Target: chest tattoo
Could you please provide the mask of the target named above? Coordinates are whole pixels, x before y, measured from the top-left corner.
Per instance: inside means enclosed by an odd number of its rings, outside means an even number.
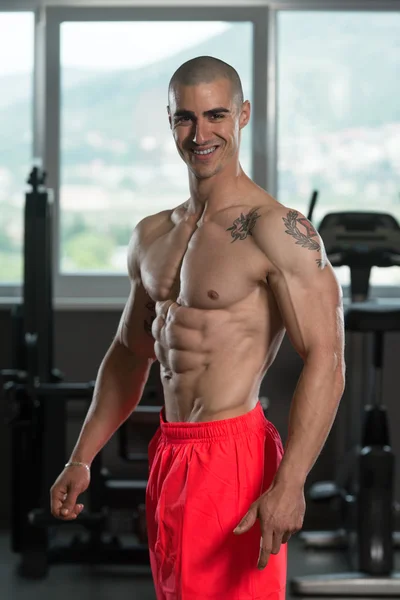
[[[257,219],[261,216],[257,214],[257,209],[253,209],[245,216],[242,212],[239,217],[234,221],[233,225],[225,231],[231,231],[232,243],[238,240],[242,240],[246,239],[248,235],[252,235],[252,231],[255,226]]]

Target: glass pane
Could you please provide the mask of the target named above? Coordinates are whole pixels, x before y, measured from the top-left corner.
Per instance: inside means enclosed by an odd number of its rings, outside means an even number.
[[[61,207],[61,269],[63,273],[95,272],[126,273],[126,247],[134,226],[146,215],[176,206],[188,198],[188,180],[186,167],[177,153],[167,118],[167,89],[170,77],[183,62],[199,55],[211,55],[230,63],[241,76],[245,97],[252,101],[252,24],[220,22],[93,22],[87,23],[65,22],[61,28],[62,102],[60,203]],[[251,176],[251,130],[248,126],[243,133],[241,159],[243,167]]]
[[[4,58],[0,62],[0,224],[0,284],[11,284],[20,283],[22,279],[23,254],[22,250],[23,238],[23,210],[25,183],[31,167],[32,155],[32,95],[34,24],[33,13],[0,13],[0,56]]]
[[[374,12],[280,12],[278,16],[278,108],[278,199],[283,203],[306,213],[312,190],[317,188],[320,193],[314,216],[316,225],[326,213],[337,210],[365,210],[390,212],[400,220],[400,76],[400,13]],[[390,269],[373,269],[372,284],[400,284],[400,269],[394,267]],[[347,283],[349,279],[348,268],[344,267],[337,271],[340,280]]]

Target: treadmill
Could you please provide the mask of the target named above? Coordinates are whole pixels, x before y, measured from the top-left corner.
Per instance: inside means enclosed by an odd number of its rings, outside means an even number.
[[[300,537],[306,542],[306,547],[323,548],[348,548],[350,572],[296,577],[291,582],[291,594],[301,596],[400,597],[400,573],[393,572],[393,549],[395,544],[393,488],[394,476],[394,455],[390,456],[385,408],[378,403],[381,396],[383,349],[383,336],[385,331],[400,330],[400,304],[387,306],[369,300],[370,273],[373,266],[383,267],[400,266],[400,226],[394,217],[388,213],[344,211],[327,214],[322,220],[318,229],[324,243],[328,257],[333,267],[349,265],[351,277],[350,288],[352,301],[345,310],[346,331],[374,332],[380,342],[374,349],[374,375],[371,393],[378,402],[374,414],[366,410],[364,429],[371,435],[376,427],[371,427],[371,416],[376,422],[384,443],[377,450],[388,450],[381,469],[375,457],[370,457],[375,471],[376,489],[369,495],[369,482],[359,477],[359,469],[351,478],[351,490],[344,488],[342,482],[317,482],[310,488],[309,497],[319,502],[329,501],[338,497],[342,504],[345,528],[338,531],[324,532],[301,532]],[[383,507],[387,518],[382,530],[373,526],[374,516],[377,506],[377,497]],[[318,194],[314,191],[308,216],[311,221]],[[358,440],[358,461],[365,443],[365,436]],[[362,495],[357,496],[360,485],[364,486]],[[367,479],[372,474],[366,469]],[[357,468],[359,464],[353,461],[353,467]],[[362,524],[368,525],[364,531]]]

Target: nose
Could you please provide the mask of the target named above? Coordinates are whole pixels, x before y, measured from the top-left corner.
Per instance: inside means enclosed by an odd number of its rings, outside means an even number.
[[[209,137],[208,123],[205,121],[201,119],[199,119],[195,125],[193,140],[194,143],[199,145],[203,145],[208,141]]]

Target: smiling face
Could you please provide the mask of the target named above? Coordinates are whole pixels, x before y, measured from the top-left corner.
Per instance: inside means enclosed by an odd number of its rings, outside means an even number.
[[[240,141],[240,131],[248,123],[250,116],[250,105],[247,101],[239,106],[231,88],[231,84],[228,79],[222,78],[211,82],[188,85],[176,84],[170,93],[168,112],[171,127],[178,152],[193,174],[200,179],[208,178],[223,170],[226,166],[238,161]]]

